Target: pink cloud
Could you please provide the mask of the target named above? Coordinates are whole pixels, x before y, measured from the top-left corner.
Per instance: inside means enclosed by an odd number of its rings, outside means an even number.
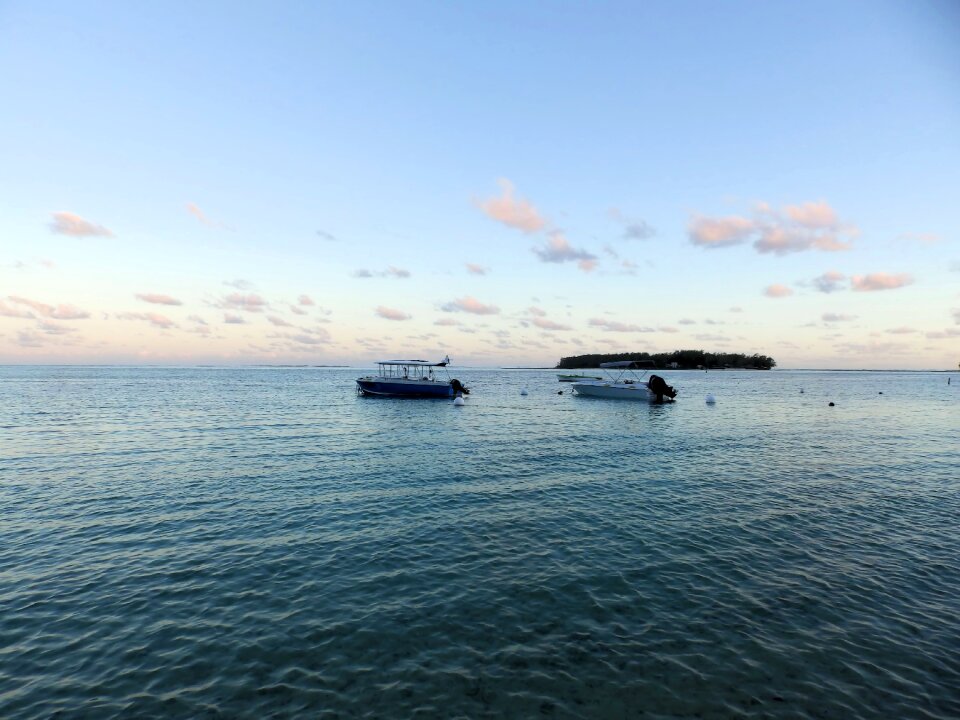
[[[211,227],[216,226],[216,223],[209,219],[198,206],[193,203],[186,203],[187,211],[203,224]]]
[[[30,311],[9,305],[1,299],[0,301],[0,316],[18,318],[31,319],[35,317]]]
[[[90,313],[70,305],[63,304],[54,306],[25,298],[17,296],[8,296],[8,301],[29,307],[40,316],[60,320],[73,320],[89,318]]]
[[[699,246],[711,248],[726,247],[741,243],[747,239],[754,231],[756,226],[753,220],[737,216],[733,216],[722,218],[712,218],[697,216],[690,223],[688,227],[688,236],[692,243]]]
[[[759,203],[755,206],[753,218],[735,216],[716,218],[695,216],[688,228],[688,235],[693,244],[708,247],[720,248],[738,244],[754,237],[753,247],[757,252],[781,255],[814,249],[827,252],[848,251],[852,246],[851,238],[860,233],[856,227],[849,225],[841,225],[836,213],[825,201],[818,201],[786,206],[781,213],[766,203]]]
[[[480,203],[481,210],[490,218],[506,225],[527,233],[536,233],[545,226],[546,222],[534,206],[524,199],[514,197],[514,185],[508,180],[502,178],[499,182],[501,190],[501,197],[491,198]]]
[[[260,296],[254,293],[233,293],[224,297],[220,302],[218,306],[222,309],[237,310],[254,313],[262,312],[268,305],[267,301]]]
[[[411,319],[412,316],[400,310],[383,306],[378,306],[375,310],[376,315],[387,320],[398,321],[403,321]]]
[[[460,322],[453,318],[442,318],[435,321],[433,325],[440,326],[457,326],[461,324]]]
[[[469,273],[476,275],[486,275],[489,269],[484,266],[478,264],[472,263],[466,263],[465,265]]]
[[[857,316],[838,313],[828,312],[822,314],[821,319],[825,322],[842,322],[855,320]]]
[[[685,325],[691,325],[696,324],[696,321],[692,319],[687,318],[683,318],[678,321],[678,324]]]
[[[891,334],[912,334],[918,332],[916,328],[905,326],[899,326],[901,327],[892,328],[885,331],[886,333]]]
[[[267,319],[272,325],[280,327],[294,327],[292,324],[280,317],[276,316],[268,316]]]
[[[297,315],[306,315],[309,313],[301,308],[296,306],[290,305],[289,310],[293,313]]]
[[[315,304],[314,300],[306,294],[301,294],[298,299],[298,304],[302,306],[314,306]]]
[[[781,298],[789,296],[793,294],[793,290],[785,285],[779,284],[772,284],[764,289],[763,293],[768,297],[773,298]]]
[[[245,324],[245,321],[243,317],[237,314],[229,313],[224,313],[224,324]]]
[[[813,202],[808,202],[798,205],[789,205],[784,208],[786,214],[792,221],[801,226],[813,229],[830,229],[837,228],[839,221],[836,213],[825,200]]]
[[[851,277],[851,286],[854,291],[876,291],[896,289],[911,284],[913,280],[912,276],[906,273],[894,274],[890,274],[881,272],[864,275],[855,275]]]
[[[176,327],[176,323],[172,320],[160,314],[151,312],[147,313],[135,313],[128,312],[116,314],[116,318],[124,320],[138,320],[147,322],[153,326],[165,329]]]
[[[163,294],[145,293],[135,294],[136,298],[148,303],[175,306],[183,305],[181,301],[170,296]]]
[[[531,321],[533,325],[541,329],[549,331],[566,331],[571,329],[570,326],[560,324],[543,317],[534,317]]]
[[[620,322],[597,318],[593,318],[588,321],[590,326],[602,328],[606,332],[631,332],[648,333],[655,332],[655,329],[651,327],[639,326],[632,324],[627,324]]]
[[[52,232],[75,237],[88,237],[92,236],[113,237],[113,233],[104,226],[92,223],[73,213],[67,212],[56,212],[52,214],[53,221],[49,226]]]
[[[488,315],[497,314],[501,311],[497,306],[484,304],[470,296],[466,296],[441,305],[441,309],[446,312],[463,312],[480,315]]]
[[[842,288],[842,284],[846,277],[844,274],[836,271],[829,271],[811,281],[817,290],[824,293],[830,293],[838,290]]]
[[[573,261],[577,261],[580,269],[589,272],[595,268],[597,257],[586,251],[572,247],[562,233],[554,230],[542,246],[533,248],[533,252],[545,263],[561,263]]]

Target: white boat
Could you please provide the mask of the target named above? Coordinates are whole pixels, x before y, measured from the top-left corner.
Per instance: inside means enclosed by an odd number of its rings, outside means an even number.
[[[654,374],[645,379],[649,369],[640,374],[636,372],[644,366],[637,361],[619,361],[599,364],[608,373],[608,380],[587,380],[575,382],[572,386],[577,395],[617,399],[641,400],[659,402],[672,401],[677,392],[660,377]]]
[[[363,395],[397,397],[440,398],[469,394],[469,390],[456,379],[450,379],[445,371],[442,378],[439,371],[435,372],[434,368],[446,368],[450,361],[448,356],[444,361],[433,363],[423,360],[396,360],[378,361],[378,374],[357,378],[357,392]]]

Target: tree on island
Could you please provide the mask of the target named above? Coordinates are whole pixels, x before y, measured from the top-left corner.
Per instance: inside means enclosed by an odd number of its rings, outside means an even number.
[[[582,355],[561,358],[556,369],[581,369],[598,367],[600,363],[629,360],[652,362],[657,368],[697,369],[704,368],[757,369],[768,370],[776,366],[776,361],[771,357],[759,354],[747,355],[740,353],[718,353],[699,350],[679,350],[667,353],[650,353],[644,352]]]

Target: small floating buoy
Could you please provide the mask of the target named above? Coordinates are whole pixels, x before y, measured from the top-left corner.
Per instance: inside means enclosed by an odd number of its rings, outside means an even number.
[[[834,407],[835,405],[835,403],[831,401],[831,402],[828,403],[829,408],[830,407]]]
[[[562,390],[557,392],[558,395],[563,395],[563,391]]]
[[[463,397],[458,395],[454,400],[453,405],[459,407],[464,406],[465,402]]]
[[[707,394],[706,398],[705,399],[706,404],[711,404],[711,405],[716,403],[716,399],[714,395],[712,394]]]
[[[528,392],[526,388],[522,388],[520,391],[520,395],[523,396],[524,396],[528,395]]]
[[[801,388],[800,390],[800,394],[804,394],[804,389]]]
[[[878,393],[881,395],[884,393],[881,391]]]

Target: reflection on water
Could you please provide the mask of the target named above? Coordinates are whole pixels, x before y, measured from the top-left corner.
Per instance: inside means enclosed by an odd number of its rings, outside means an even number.
[[[253,369],[1,368],[0,373],[0,654],[0,717],[71,717],[458,716],[559,717],[960,717],[960,512],[960,386],[932,373],[664,372],[681,394],[671,405],[575,398],[553,373],[457,369],[456,375],[473,389],[466,405],[356,397],[357,370]]]

